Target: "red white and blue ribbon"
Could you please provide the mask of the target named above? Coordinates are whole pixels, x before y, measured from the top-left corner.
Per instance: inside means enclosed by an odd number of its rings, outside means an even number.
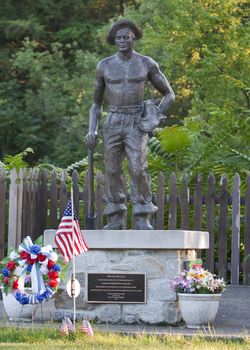
[[[35,304],[44,302],[50,298],[55,292],[55,288],[49,285],[45,285],[43,278],[43,274],[48,274],[52,269],[58,275],[60,271],[60,266],[55,264],[58,257],[50,245],[43,247],[33,243],[30,237],[28,235],[19,246],[18,250],[21,258],[17,260],[20,266],[15,269],[15,275],[19,276],[18,281],[18,289],[13,291],[13,293],[17,301],[18,301],[22,304]],[[27,273],[30,273],[31,285],[32,294],[29,294],[24,291],[24,286]],[[60,280],[57,276],[55,284],[58,285]],[[22,258],[22,256],[26,256],[26,258]],[[49,268],[49,261],[51,266]]]

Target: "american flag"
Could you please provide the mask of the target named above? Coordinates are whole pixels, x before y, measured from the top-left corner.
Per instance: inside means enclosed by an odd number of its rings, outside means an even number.
[[[87,319],[83,319],[82,325],[81,328],[81,332],[84,333],[88,334],[89,336],[93,336],[94,334],[93,330],[90,323]]]
[[[73,226],[72,223],[72,217],[71,200],[69,200],[62,218],[57,231],[55,238],[55,242],[65,261],[68,262],[73,258],[73,250],[74,252],[74,257],[84,252],[88,251],[89,248],[85,242],[81,233],[79,223],[74,209],[73,208],[74,214]],[[74,236],[74,249],[73,246],[73,234]]]
[[[66,323],[68,331],[73,332],[74,331],[74,327],[72,323],[72,322],[68,316],[64,316]]]
[[[62,324],[60,328],[60,331],[61,335],[65,335],[64,336],[69,334],[67,324],[65,319],[63,319]]]

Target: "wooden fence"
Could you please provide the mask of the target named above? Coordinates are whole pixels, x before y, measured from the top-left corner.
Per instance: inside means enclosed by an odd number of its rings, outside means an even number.
[[[233,183],[233,191],[229,192],[227,176],[223,175],[220,182],[216,185],[214,176],[210,174],[205,190],[202,186],[201,175],[197,175],[195,183],[190,191],[187,177],[184,177],[181,184],[177,185],[176,177],[174,173],[166,180],[161,172],[157,180],[157,189],[154,195],[154,201],[158,208],[152,223],[155,229],[182,229],[205,230],[210,233],[210,249],[201,253],[208,269],[217,273],[226,280],[236,285],[240,283],[250,284],[250,175],[247,176],[245,185],[246,191],[240,196],[240,177],[236,173]],[[34,239],[43,233],[45,228],[57,228],[69,197],[69,190],[67,186],[67,177],[65,171],[58,176],[54,171],[50,174],[44,171],[20,169],[18,173],[13,169],[7,179],[4,170],[0,168],[0,260],[9,248],[17,247],[23,238],[28,235]],[[72,175],[74,194],[74,204],[78,214],[81,227],[85,228],[88,198],[87,182],[85,177],[81,184],[78,173],[74,171]],[[96,229],[102,229],[104,224],[103,209],[103,200],[104,180],[103,176],[99,171],[95,183],[95,225]],[[126,227],[133,228],[133,219],[130,209],[126,221]],[[169,191],[165,194],[165,181],[169,181]],[[130,208],[130,196],[127,195],[126,202]]]

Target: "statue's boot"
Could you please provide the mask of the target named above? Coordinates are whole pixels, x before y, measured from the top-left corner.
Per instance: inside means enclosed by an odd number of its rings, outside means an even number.
[[[152,230],[153,228],[151,224],[150,223],[151,213],[142,213],[134,216],[135,218],[135,229],[138,230]]]
[[[108,215],[108,223],[105,227],[104,225],[104,229],[109,230],[121,230],[125,228],[124,213],[124,211],[121,211]]]

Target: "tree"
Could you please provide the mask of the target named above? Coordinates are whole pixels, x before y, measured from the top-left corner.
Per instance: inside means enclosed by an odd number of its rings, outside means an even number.
[[[29,156],[29,161],[33,164],[38,161],[49,161],[61,166],[65,166],[85,156],[84,137],[87,127],[88,111],[90,107],[93,81],[98,49],[96,34],[99,28],[115,13],[122,14],[124,1],[98,0],[93,1],[71,0],[54,1],[40,0],[36,1],[26,0],[19,2],[12,0],[6,0],[1,4],[0,13],[0,57],[1,61],[0,76],[0,134],[1,138],[0,147],[0,157],[9,154],[14,154],[29,146],[34,149],[34,154]]]
[[[92,54],[83,51],[78,48],[76,43],[66,47],[59,43],[51,44],[51,51],[39,51],[39,43],[27,39],[24,43],[24,47],[14,56],[11,65],[15,79],[1,84],[2,106],[0,113],[0,119],[2,147],[10,153],[18,149],[30,146],[34,149],[33,161],[47,160],[65,166],[69,163],[81,159],[83,155],[84,130],[86,132],[88,109],[92,91],[92,77],[89,72],[93,72],[96,64],[96,57]],[[66,49],[71,56],[70,66],[74,63],[74,71],[70,70],[68,60],[63,57]]]
[[[126,12],[126,16],[136,20],[144,30],[144,37],[139,45],[142,52],[156,58],[165,74],[169,79],[176,93],[177,97],[173,107],[170,112],[168,127],[158,133],[157,138],[150,142],[154,150],[158,144],[159,160],[165,171],[177,171],[180,176],[186,171],[193,177],[198,170],[205,174],[212,170],[218,175],[224,172],[231,174],[237,171],[244,175],[249,169],[249,133],[250,129],[249,102],[250,97],[248,64],[249,48],[248,44],[249,28],[247,21],[249,9],[245,0],[238,1],[234,0],[202,0],[198,1],[188,0],[167,0],[150,2],[146,0],[139,2],[139,7],[136,13],[129,7]],[[151,159],[151,171],[157,166],[155,159]],[[182,125],[171,127],[172,120],[176,121]]]

